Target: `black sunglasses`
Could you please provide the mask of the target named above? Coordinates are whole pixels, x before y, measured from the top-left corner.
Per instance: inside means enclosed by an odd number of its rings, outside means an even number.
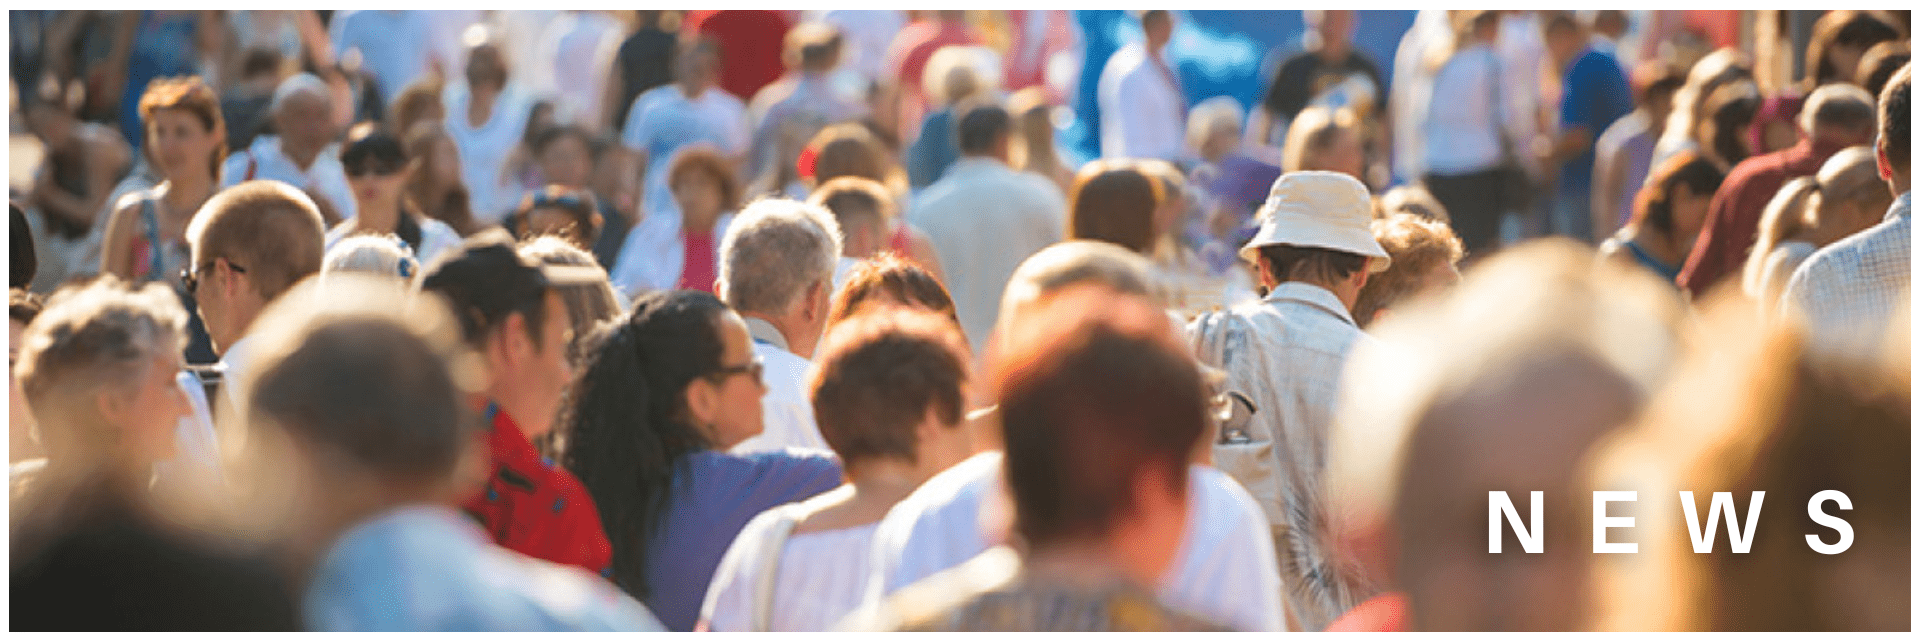
[[[196,295],[199,278],[199,272],[192,268],[183,268],[180,273],[180,280],[188,295]],[[234,272],[242,274],[246,273],[246,269],[227,260],[227,267]],[[206,263],[210,266],[213,263]]]
[[[731,366],[719,368],[707,375],[714,383],[723,383],[728,377],[738,374],[748,374],[755,382],[763,382],[764,362],[757,356],[745,365]]]

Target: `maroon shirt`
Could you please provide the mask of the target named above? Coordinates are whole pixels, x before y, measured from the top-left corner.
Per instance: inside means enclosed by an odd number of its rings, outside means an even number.
[[[718,85],[727,92],[744,100],[749,100],[762,88],[778,79],[785,71],[782,55],[785,35],[792,25],[781,12],[764,10],[696,10],[688,12],[682,30],[709,36],[719,43],[720,63]]]
[[[1843,147],[1830,142],[1815,143],[1811,138],[1803,138],[1797,145],[1776,152],[1747,159],[1734,167],[1712,198],[1706,221],[1676,281],[1679,286],[1691,292],[1697,298],[1728,275],[1739,273],[1756,241],[1759,222],[1765,207],[1784,183],[1793,178],[1814,175],[1826,160]]]

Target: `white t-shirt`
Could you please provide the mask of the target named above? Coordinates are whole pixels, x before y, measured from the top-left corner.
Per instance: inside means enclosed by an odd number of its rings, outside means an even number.
[[[779,518],[773,510],[761,514],[743,528],[717,568],[700,618],[709,622],[709,630],[719,632],[767,631],[788,632],[819,632],[831,630],[838,621],[860,605],[868,575],[871,544],[877,523],[841,529],[789,535],[780,550],[771,550],[771,532]],[[773,581],[766,630],[756,629],[755,617],[761,583],[770,579],[763,576],[768,554],[778,553],[780,557]]]
[[[1148,56],[1144,45],[1137,43],[1121,48],[1105,65],[1097,86],[1097,99],[1102,118],[1100,126],[1102,156],[1108,158],[1122,157],[1173,160],[1184,155],[1185,113],[1180,89],[1164,70]]]
[[[463,239],[458,233],[445,223],[432,218],[421,218],[420,222],[421,230],[421,246],[409,248],[422,268],[432,265],[434,260],[444,252],[460,245]],[[338,242],[348,236],[348,226],[343,223],[327,231],[324,240],[324,251],[331,251]]]
[[[308,167],[301,168],[283,152],[280,136],[264,135],[255,138],[246,150],[230,155],[223,164],[222,187],[229,187],[248,180],[277,180],[302,190],[310,190],[325,198],[342,219],[353,218],[357,212],[357,204],[338,157],[338,146],[331,144],[320,152]]]
[[[1284,631],[1279,570],[1266,518],[1255,501],[1238,483],[1211,466],[1190,466],[1189,489],[1190,512],[1185,534],[1171,573],[1164,577],[1156,593],[1169,604],[1243,631]],[[932,478],[890,510],[875,533],[871,571],[863,604],[878,604],[895,591],[971,559],[999,542],[981,523],[988,497],[1001,493],[1001,454],[981,453]]]
[[[503,176],[503,169],[513,150],[519,145],[525,129],[529,105],[516,85],[510,83],[505,91],[497,98],[488,120],[477,127],[471,125],[466,111],[472,94],[463,80],[448,87],[443,101],[447,116],[445,125],[459,152],[462,178],[471,195],[474,218],[482,224],[497,224],[518,204],[512,200],[519,195],[519,190]]]
[[[666,180],[676,152],[691,144],[702,142],[716,146],[723,154],[741,154],[746,150],[750,130],[744,102],[717,87],[708,88],[697,99],[689,99],[677,84],[668,84],[648,91],[635,98],[622,131],[622,142],[631,149],[646,154],[647,169],[643,191],[643,205],[646,217],[669,216],[677,221],[679,214],[676,202]]]

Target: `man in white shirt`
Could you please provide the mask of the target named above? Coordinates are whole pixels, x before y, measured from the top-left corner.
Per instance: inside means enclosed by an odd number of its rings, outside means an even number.
[[[1172,160],[1183,156],[1184,120],[1187,110],[1183,89],[1177,73],[1165,57],[1165,49],[1172,36],[1174,26],[1171,11],[1156,10],[1143,12],[1140,18],[1146,41],[1127,45],[1115,53],[1102,72],[1097,89],[1101,136],[1102,157],[1154,158]]]
[[[1391,259],[1371,233],[1372,207],[1368,189],[1354,177],[1335,172],[1303,171],[1286,174],[1276,180],[1259,215],[1263,225],[1240,253],[1258,266],[1259,281],[1270,290],[1264,300],[1199,317],[1187,328],[1201,362],[1227,371],[1226,390],[1250,401],[1251,419],[1241,426],[1225,425],[1212,452],[1220,468],[1241,482],[1258,498],[1272,527],[1291,619],[1302,630],[1320,631],[1364,596],[1333,566],[1321,528],[1325,515],[1318,488],[1326,454],[1325,439],[1338,398],[1340,372],[1352,347],[1365,339],[1350,313],[1371,272],[1384,271]]]
[[[732,448],[736,454],[794,447],[829,450],[818,429],[804,381],[814,349],[826,325],[835,263],[840,253],[841,231],[833,216],[820,207],[784,198],[758,201],[741,212],[729,226],[718,251],[718,296],[746,320],[757,359],[763,363],[767,393],[762,397],[765,431]]]
[[[373,76],[383,101],[392,102],[403,89],[429,71],[432,59],[430,21],[434,12],[411,10],[349,10],[337,12],[329,23],[329,40],[336,58],[344,57],[349,49],[360,49],[365,68]]]
[[[1259,506],[1240,485],[1207,463],[1203,452],[1189,469],[1188,504],[1191,512],[1170,572],[1154,587],[1163,601],[1243,631],[1278,631],[1284,629],[1280,598],[1281,588],[1272,542]],[[996,414],[989,412],[977,417],[974,438],[982,451],[930,479],[894,506],[876,528],[865,603],[873,607],[904,587],[960,565],[993,546],[1007,542],[1011,508],[1002,479],[1001,428]],[[1151,268],[1145,259],[1115,245],[1089,241],[1069,241],[1046,248],[1021,265],[1008,286],[1002,325],[1013,326],[1051,295],[1071,287],[1094,287],[1117,298],[1148,296]]]
[[[519,86],[510,83],[509,69],[499,43],[489,40],[469,48],[465,70],[465,82],[448,87],[443,99],[448,133],[454,140],[461,160],[462,178],[471,195],[473,215],[480,224],[497,224],[517,205],[518,189],[508,183],[503,173],[508,158],[524,136],[529,105]]]
[[[251,181],[216,193],[201,209],[186,230],[192,261],[184,284],[194,298],[216,353],[221,355],[223,401],[232,402],[249,372],[247,338],[257,316],[298,281],[319,271],[323,254],[324,228],[315,204],[298,190],[278,181]],[[222,400],[212,400],[217,408]]]
[[[947,169],[941,178],[919,194],[907,220],[928,234],[936,250],[962,326],[977,356],[998,316],[1001,298],[1009,278],[1024,259],[1063,237],[1066,201],[1052,181],[1039,175],[1014,171],[1007,164],[1012,127],[1010,114],[998,104],[981,104],[959,110],[957,139],[962,157]]]
[[[278,135],[256,137],[248,149],[230,155],[223,164],[222,187],[228,187],[252,180],[277,180],[324,197],[328,205],[344,219],[353,218],[358,209],[333,142],[335,133],[331,92],[326,83],[315,75],[302,73],[290,77],[278,86],[270,103],[271,115]]]
[[[737,159],[747,148],[749,127],[744,102],[716,86],[719,61],[716,42],[707,36],[681,42],[675,58],[676,74],[675,83],[652,89],[635,98],[620,136],[624,145],[638,153],[645,178],[642,191],[644,217],[663,216],[675,221],[676,233],[679,210],[667,180],[675,152],[692,143],[703,142],[714,145],[724,154]]]
[[[1796,269],[1784,292],[1780,306],[1806,324],[1807,334],[1815,347],[1857,356],[1888,352],[1884,339],[1897,323],[1903,325],[1911,307],[1911,65],[1902,67],[1883,89],[1878,101],[1877,167],[1896,198],[1881,222],[1818,250]]]

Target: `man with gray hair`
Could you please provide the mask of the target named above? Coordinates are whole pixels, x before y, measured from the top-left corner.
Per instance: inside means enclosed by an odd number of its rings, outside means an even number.
[[[1793,178],[1814,175],[1831,156],[1847,147],[1873,143],[1875,131],[1875,98],[1859,87],[1840,82],[1819,87],[1808,96],[1798,120],[1803,138],[1793,147],[1744,160],[1732,168],[1711,201],[1708,216],[1676,281],[1697,298],[1728,275],[1738,275],[1755,242],[1761,216],[1766,206],[1783,184]]]
[[[762,397],[765,431],[733,448],[736,453],[777,450],[789,447],[829,449],[816,425],[803,381],[812,355],[827,322],[834,269],[841,251],[842,233],[834,216],[818,206],[781,198],[756,201],[748,206],[733,220],[719,246],[717,295],[747,322],[757,360],[763,363],[768,392]]]
[[[331,88],[317,76],[301,72],[282,81],[275,91],[269,108],[276,135],[259,135],[247,149],[230,155],[223,166],[222,188],[251,180],[277,180],[324,197],[344,220],[357,215],[357,206],[333,141],[336,133],[334,106]]]

